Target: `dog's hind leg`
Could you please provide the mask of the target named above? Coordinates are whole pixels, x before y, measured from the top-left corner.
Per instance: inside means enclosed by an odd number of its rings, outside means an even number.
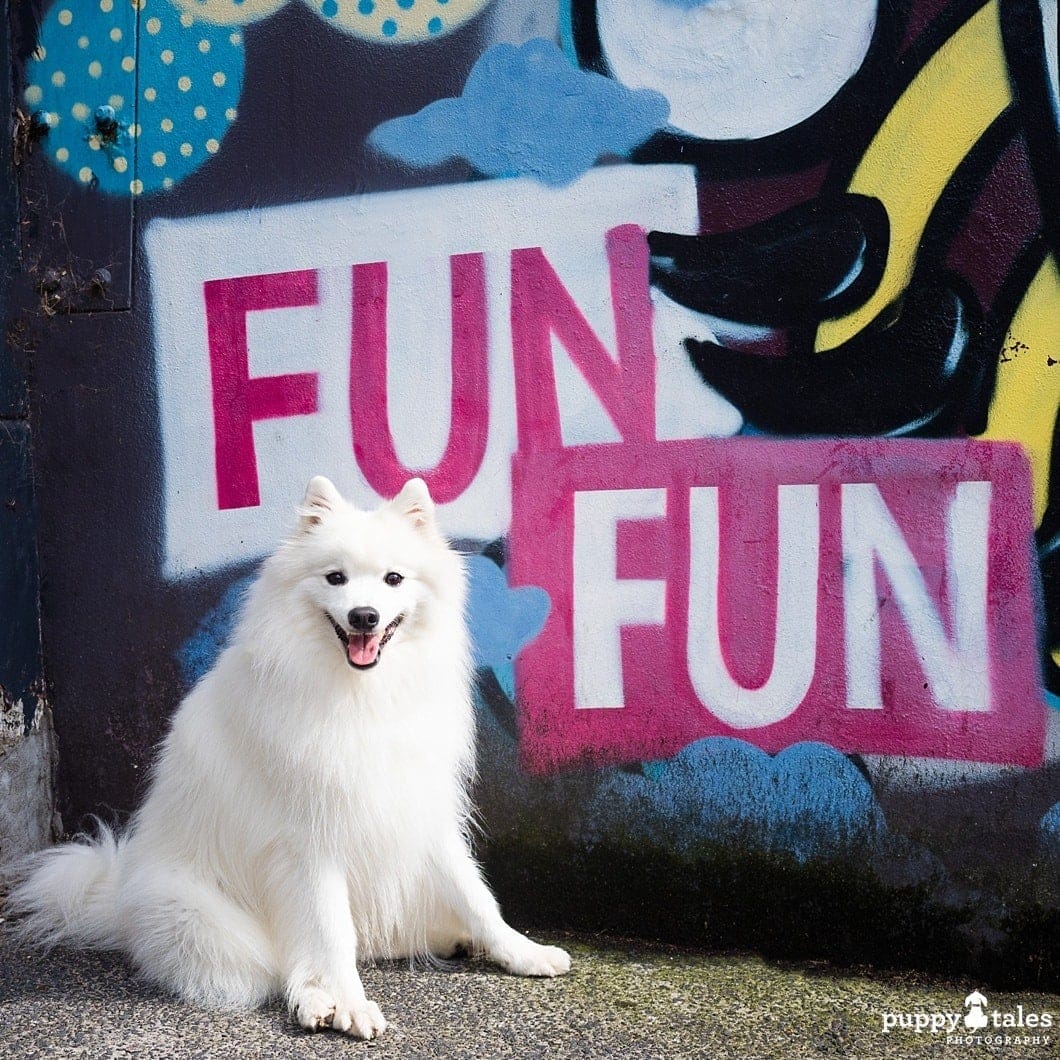
[[[482,877],[481,871],[462,837],[454,836],[447,846],[436,879],[438,905],[449,908],[463,928],[461,937],[470,938],[474,951],[482,954],[513,974],[529,976],[555,976],[567,973],[571,968],[570,956],[561,948],[540,945],[514,929],[504,921],[495,898]]]
[[[128,919],[128,953],[143,975],[173,991],[186,1000],[209,1007],[236,1008],[257,1007],[281,988],[273,948],[262,925],[249,913],[212,886],[185,872],[156,867],[127,890],[122,912]]]
[[[460,917],[455,914],[450,903],[438,903],[439,895],[431,893],[424,902],[431,909],[426,932],[426,946],[429,957],[444,961],[470,955],[473,951],[471,935],[466,925]]]
[[[473,951],[472,940],[469,932],[464,928],[456,925],[435,928],[428,935],[427,944],[428,954],[443,961],[469,956]]]

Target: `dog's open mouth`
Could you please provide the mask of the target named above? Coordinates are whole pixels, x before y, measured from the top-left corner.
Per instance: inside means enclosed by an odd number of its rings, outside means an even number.
[[[339,640],[344,646],[348,663],[353,668],[364,670],[376,665],[383,647],[388,643],[403,620],[404,615],[400,614],[379,633],[363,633],[356,631],[347,632],[328,615],[330,621]]]

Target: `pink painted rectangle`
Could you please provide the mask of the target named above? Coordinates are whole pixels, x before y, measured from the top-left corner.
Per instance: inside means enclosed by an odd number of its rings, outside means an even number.
[[[772,753],[801,740],[823,741],[845,752],[918,756],[1037,766],[1043,758],[1047,710],[1041,698],[1035,632],[1031,491],[1027,461],[1018,445],[982,442],[860,439],[808,441],[738,439],[584,446],[516,456],[513,461],[513,518],[510,541],[510,577],[514,585],[537,585],[547,590],[552,604],[545,628],[517,657],[516,678],[522,717],[521,747],[525,767],[539,773],[577,762],[600,764],[667,757],[701,736],[738,736]],[[987,709],[955,709],[941,705],[918,657],[915,640],[889,578],[876,563],[880,702],[874,709],[848,704],[842,508],[854,494],[844,484],[873,483],[906,546],[948,639],[954,637],[955,563],[971,571],[986,564]],[[689,672],[689,584],[691,548],[690,499],[694,487],[716,487],[718,548],[717,605],[720,649],[732,680],[747,690],[764,685],[773,668],[778,588],[778,486],[816,486],[819,527],[816,630],[806,693],[788,715],[764,725],[728,724],[702,704]],[[626,625],[620,630],[621,704],[575,702],[575,494],[617,490],[665,490],[664,515],[615,522],[611,541],[599,545],[617,550],[613,577],[663,583],[664,620]],[[960,483],[989,483],[986,543],[961,538],[947,545],[947,519]],[[580,600],[592,600],[593,585],[582,585]],[[583,643],[592,643],[593,631],[582,629]],[[592,675],[593,658],[578,663]]]

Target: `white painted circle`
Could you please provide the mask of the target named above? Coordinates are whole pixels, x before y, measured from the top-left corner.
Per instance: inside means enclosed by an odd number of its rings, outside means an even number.
[[[665,94],[671,105],[670,128],[706,140],[760,139],[794,126],[819,111],[859,69],[869,49],[876,22],[878,0],[698,0],[597,0],[597,27],[603,55],[615,79],[631,88],[650,88]]]

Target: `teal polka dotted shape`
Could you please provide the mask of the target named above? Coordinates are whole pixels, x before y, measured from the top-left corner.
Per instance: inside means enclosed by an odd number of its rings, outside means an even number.
[[[492,0],[305,0],[306,4],[330,26],[366,40],[392,45],[413,44],[445,35],[479,15]]]
[[[42,26],[38,49],[28,65],[24,100],[31,109],[47,113],[50,128],[45,147],[50,160],[77,182],[114,195],[139,195],[170,188],[195,170],[217,151],[236,116],[244,69],[242,36],[239,30],[196,21],[163,0],[140,0],[140,36],[138,54],[128,0],[60,0],[52,6]],[[112,107],[114,122],[96,123],[99,107]]]
[[[179,15],[167,3],[157,3],[157,23],[141,14],[139,106],[139,175],[146,187],[168,187],[190,174],[220,149],[220,144],[237,113],[244,71],[244,50],[240,31],[196,21],[185,27]]]

